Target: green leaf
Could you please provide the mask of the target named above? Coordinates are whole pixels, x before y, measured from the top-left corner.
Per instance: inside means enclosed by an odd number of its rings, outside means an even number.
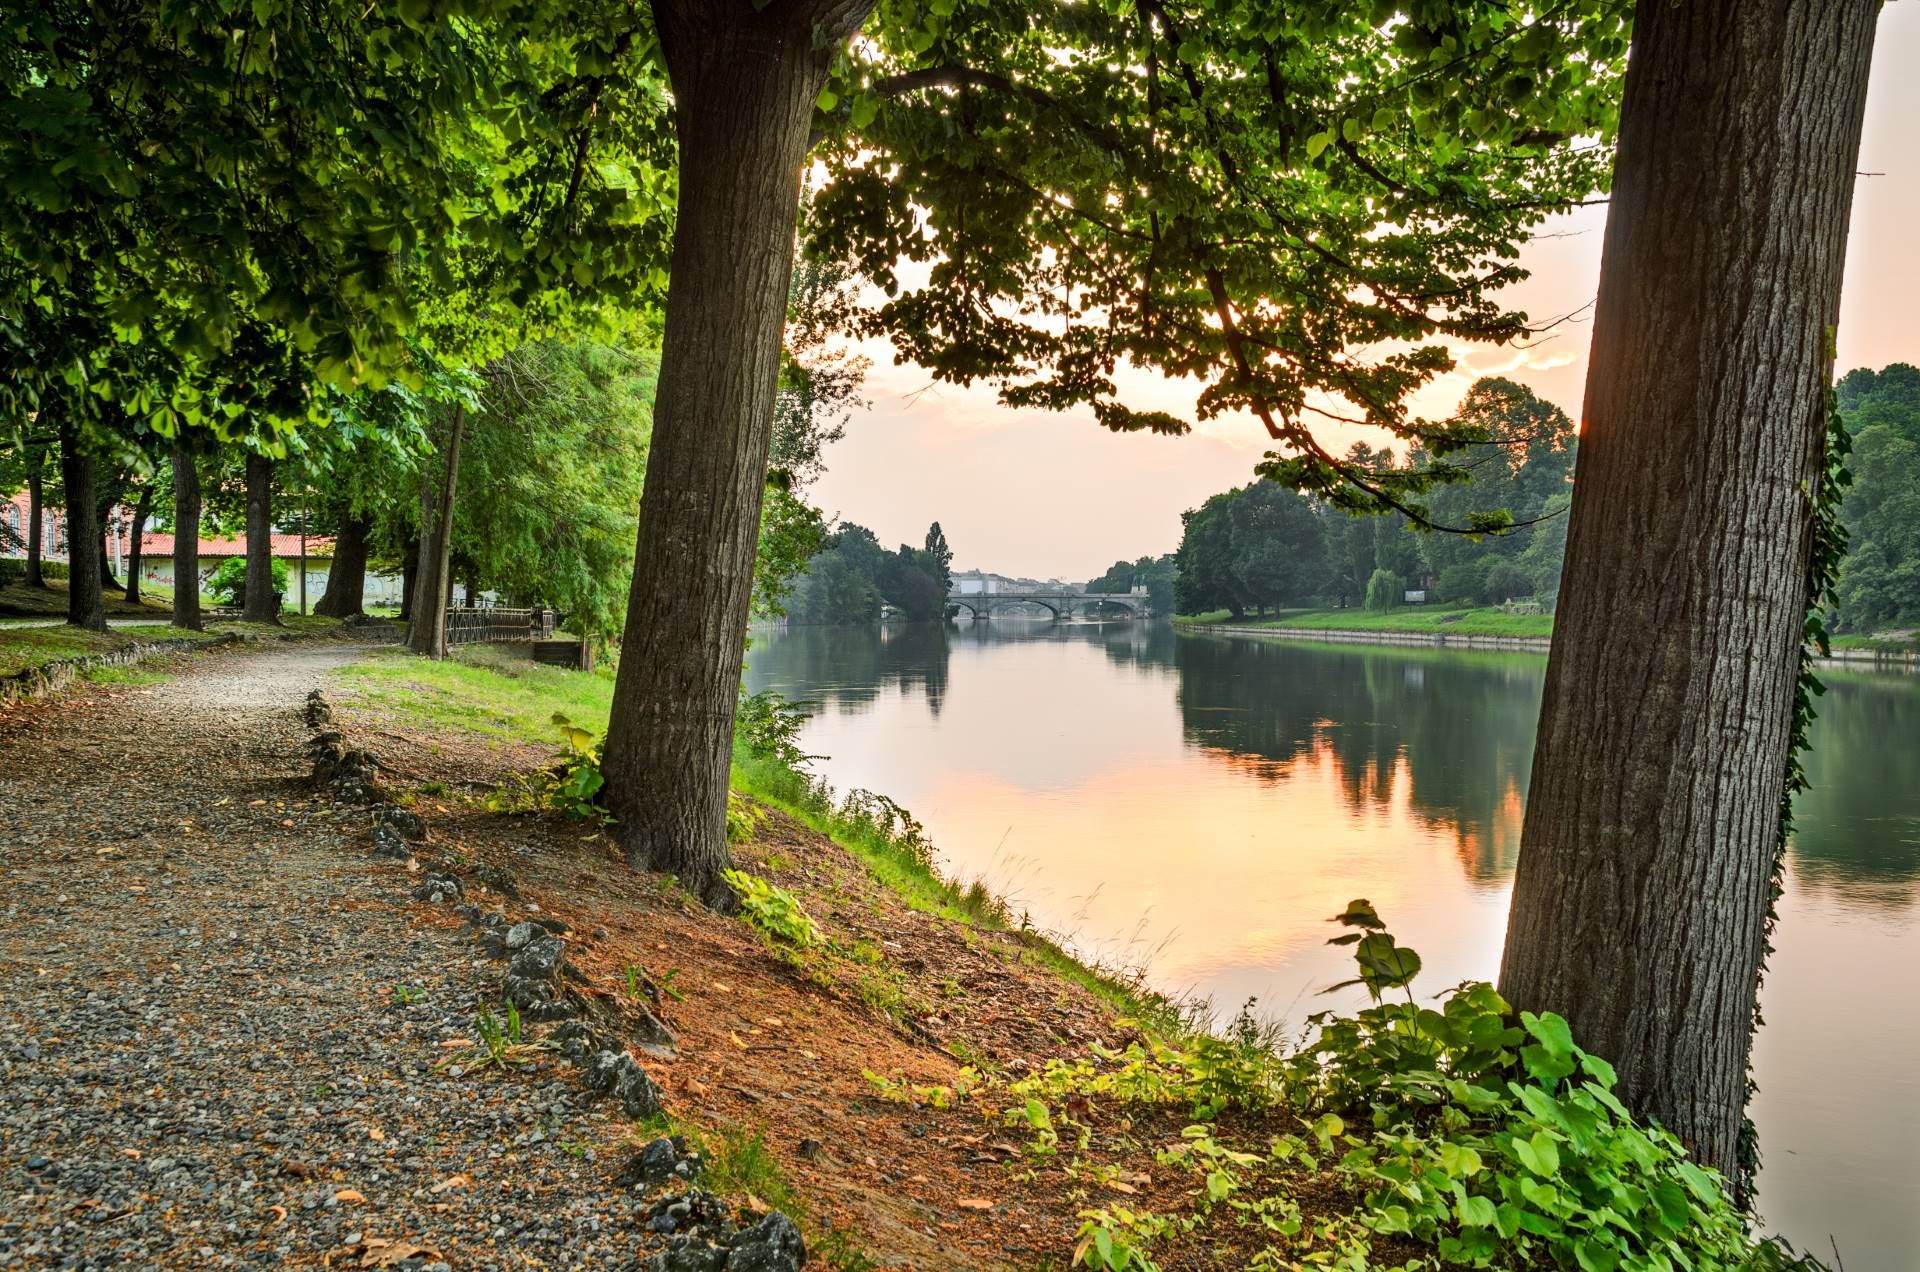
[[[1486,1197],[1467,1195],[1462,1195],[1456,1203],[1455,1212],[1461,1224],[1471,1227],[1489,1227],[1495,1225],[1497,1214],[1494,1202]]]

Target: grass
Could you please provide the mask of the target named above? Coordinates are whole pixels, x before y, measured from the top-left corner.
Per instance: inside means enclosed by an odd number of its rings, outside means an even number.
[[[614,677],[610,667],[586,673],[542,665],[493,645],[460,646],[446,661],[435,662],[398,649],[384,649],[334,673],[364,702],[400,721],[428,729],[450,729],[504,741],[557,745],[563,739],[551,717],[557,712],[596,733],[604,730],[611,704]]]
[[[108,666],[96,668],[86,673],[85,679],[94,684],[122,687],[135,687],[148,686],[165,682],[172,678],[166,674],[129,666]]]
[[[1385,611],[1370,611],[1358,608],[1327,610],[1284,610],[1269,618],[1246,618],[1234,622],[1225,610],[1175,618],[1175,623],[1182,626],[1232,622],[1234,626],[1367,631],[1382,631],[1512,637],[1549,637],[1552,633],[1552,614],[1517,614],[1498,607],[1448,607],[1432,606],[1401,607]]]
[[[1833,637],[1830,642],[1831,649],[1904,654],[1920,653],[1920,632],[1907,630],[1867,634],[1852,634]]]
[[[1147,988],[1140,970],[1087,965],[1011,914],[1008,906],[978,881],[964,884],[944,878],[932,863],[930,848],[914,828],[904,835],[890,818],[884,826],[873,806],[835,805],[819,780],[773,760],[737,749],[731,777],[734,789],[792,817],[839,845],[907,906],[967,926],[1017,934],[1023,957],[1092,992],[1118,1013],[1177,1031],[1189,1017],[1182,1007]],[[437,663],[398,649],[385,649],[333,673],[361,702],[423,729],[457,731],[503,741],[559,746],[563,739],[551,717],[557,712],[596,734],[604,731],[611,705],[614,674],[609,666],[589,673],[539,665],[497,646],[479,645],[457,648],[449,659]]]
[[[0,676],[14,675],[34,667],[60,660],[122,650],[136,643],[176,639],[211,640],[214,633],[193,633],[160,624],[142,624],[115,628],[103,633],[62,626],[0,629]]]
[[[0,617],[41,618],[65,618],[68,602],[68,583],[65,579],[47,580],[45,588],[35,589],[16,584],[0,587]],[[141,601],[129,606],[122,591],[107,588],[103,594],[108,617],[135,617],[152,615],[163,618],[171,609],[171,590],[163,587],[156,592],[150,584],[143,584]]]

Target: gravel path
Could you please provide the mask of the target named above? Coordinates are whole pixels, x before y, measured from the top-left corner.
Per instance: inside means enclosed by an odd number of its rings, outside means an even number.
[[[437,910],[408,902],[405,868],[368,860],[362,813],[331,805],[308,787],[299,704],[353,649],[294,645],[199,657],[165,684],[42,704],[0,721],[0,1189],[0,1268],[204,1268],[309,1265],[428,1268],[629,1267],[638,1264],[639,1199],[610,1186],[617,1164],[603,1148],[623,1130],[572,1081],[436,1069],[453,1038],[472,1037],[476,997],[497,1001],[499,975]]]

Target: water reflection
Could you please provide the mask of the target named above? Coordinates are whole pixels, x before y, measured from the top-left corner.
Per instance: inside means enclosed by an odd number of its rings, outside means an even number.
[[[1534,656],[1176,636],[1167,625],[996,621],[958,628],[800,629],[766,635],[750,654],[749,685],[812,701],[818,710],[801,739],[833,784],[885,791],[921,816],[953,874],[984,878],[1091,956],[1147,964],[1160,987],[1208,994],[1227,1011],[1249,996],[1293,1020],[1351,997],[1317,998],[1317,989],[1344,976],[1344,952],[1326,947],[1326,918],[1356,894],[1373,898],[1401,938],[1424,954],[1426,990],[1496,974],[1545,663]],[[1852,1270],[1920,1267],[1920,1208],[1913,1207],[1907,1165],[1920,1133],[1920,1022],[1912,1016],[1911,968],[1920,962],[1920,786],[1911,779],[1920,745],[1920,680],[1831,671],[1797,820],[1756,1055],[1764,1217],[1802,1246],[1826,1249],[1832,1232]]]

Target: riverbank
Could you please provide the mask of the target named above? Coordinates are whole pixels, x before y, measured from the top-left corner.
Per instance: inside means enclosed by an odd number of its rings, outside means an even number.
[[[1231,620],[1225,611],[1173,618],[1175,628],[1185,631],[1355,644],[1544,653],[1550,649],[1553,621],[1551,614],[1514,613],[1498,607],[1452,609],[1409,607],[1380,612],[1351,609],[1279,611],[1273,617]],[[1839,666],[1886,666],[1910,670],[1920,658],[1920,636],[1910,629],[1891,632],[1837,636],[1831,640],[1831,655],[1822,663]]]
[[[1313,1053],[1276,1046],[1277,1033],[1245,1014],[1220,1037],[1193,1031],[1190,1016],[1127,976],[1080,965],[984,889],[941,877],[917,822],[877,795],[837,804],[776,754],[739,754],[734,788],[746,797],[734,863],[752,879],[745,923],[707,913],[666,879],[627,871],[605,833],[547,816],[502,817],[520,778],[543,761],[562,734],[552,710],[597,733],[612,692],[612,675],[530,667],[478,648],[440,665],[383,652],[333,673],[346,735],[378,738],[381,765],[406,782],[467,875],[510,871],[519,895],[561,921],[586,990],[618,1004],[644,993],[677,1037],[673,1057],[645,1059],[672,1128],[734,1160],[709,1186],[737,1191],[750,1168],[749,1195],[798,1215],[828,1266],[1210,1268],[1323,1261],[1396,1266],[1458,1240],[1509,1245],[1517,1262],[1547,1260],[1562,1247],[1499,1221],[1551,1208],[1554,1229],[1629,1247],[1685,1251],[1697,1265],[1745,1238],[1711,1186],[1676,1230],[1642,1214],[1617,1231],[1589,1230],[1580,1196],[1590,1167],[1615,1171],[1616,1129],[1602,1106],[1580,1107],[1606,1125],[1590,1164],[1570,1147],[1552,1185],[1511,1203],[1494,1200],[1525,1175],[1513,1144],[1557,1134],[1516,1102],[1454,1109],[1446,1141],[1379,1135],[1331,1111],[1384,1074],[1365,1028]],[[1488,1164],[1458,1183],[1487,1224],[1461,1223],[1451,1192],[1414,1213],[1377,1191],[1379,1179],[1410,1166],[1417,1175],[1468,1159]],[[1670,1196],[1682,1164],[1661,1139],[1642,1165]]]

